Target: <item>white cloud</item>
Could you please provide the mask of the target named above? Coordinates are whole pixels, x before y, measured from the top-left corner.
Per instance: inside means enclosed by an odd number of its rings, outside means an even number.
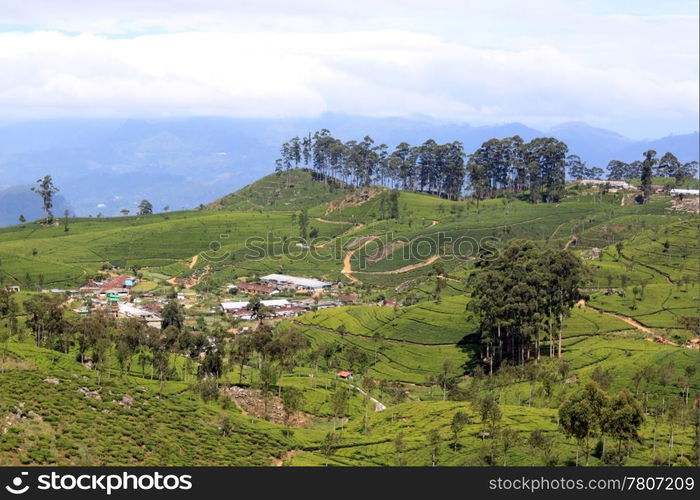
[[[0,104],[6,116],[42,116],[49,110],[58,115],[161,115],[214,114],[240,116],[315,115],[327,111],[385,115],[425,114],[443,118],[471,121],[527,120],[533,122],[601,116],[624,117],[677,116],[698,111],[698,80],[626,68],[599,68],[547,45],[517,51],[478,48],[442,40],[434,36],[402,31],[374,31],[370,32],[282,34],[256,33],[173,33],[121,39],[85,34],[75,36],[51,32],[0,34]]]
[[[0,104],[4,117],[212,115],[253,116],[285,116],[316,115],[326,111],[384,115],[424,114],[440,118],[483,123],[519,121],[542,127],[566,120],[584,120],[600,126],[639,128],[643,121],[651,134],[695,129],[698,117],[698,3],[684,0],[622,2],[612,6],[606,1],[504,0],[483,2],[443,0],[427,3],[418,0],[337,2],[321,0],[271,0],[251,2],[136,0],[79,2],[68,0],[30,0],[0,6],[0,25],[18,26],[16,33],[0,33]]]

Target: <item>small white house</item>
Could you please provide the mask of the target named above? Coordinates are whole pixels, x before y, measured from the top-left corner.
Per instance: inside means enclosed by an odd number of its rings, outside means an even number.
[[[673,196],[700,196],[700,190],[698,189],[671,189],[669,193]]]

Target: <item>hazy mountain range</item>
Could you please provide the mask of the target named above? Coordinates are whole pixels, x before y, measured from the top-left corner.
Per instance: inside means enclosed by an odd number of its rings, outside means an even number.
[[[158,212],[166,205],[173,209],[192,208],[235,190],[273,171],[281,142],[292,136],[326,128],[343,140],[371,135],[377,144],[384,142],[391,147],[402,141],[418,145],[430,137],[439,142],[461,140],[469,153],[486,140],[520,134],[526,141],[539,136],[553,136],[568,143],[571,152],[579,155],[590,165],[605,166],[611,158],[629,161],[640,158],[643,151],[652,148],[660,152],[672,151],[683,161],[698,160],[698,133],[676,135],[652,140],[634,141],[612,131],[595,128],[580,122],[562,124],[543,132],[518,123],[477,127],[466,124],[442,123],[429,118],[373,118],[332,114],[313,119],[247,119],[225,118],[138,119],[54,119],[0,125],[0,225],[15,224],[20,213],[30,220],[41,216],[40,198],[27,187],[42,175],[51,174],[63,197],[56,212],[62,214],[66,206],[77,215],[115,215],[124,208],[134,212],[139,201],[148,198]]]

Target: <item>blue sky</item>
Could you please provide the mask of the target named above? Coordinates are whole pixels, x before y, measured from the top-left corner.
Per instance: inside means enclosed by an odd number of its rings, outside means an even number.
[[[176,116],[199,115],[257,116],[305,116],[336,112],[376,115],[428,115],[440,120],[487,124],[517,121],[542,129],[565,121],[580,121],[615,130],[635,139],[698,130],[698,2],[681,0],[653,1],[509,0],[473,1],[422,0],[337,2],[316,0],[233,1],[139,0],[104,1],[28,0],[21,2],[0,0],[0,119],[15,119],[72,116]]]

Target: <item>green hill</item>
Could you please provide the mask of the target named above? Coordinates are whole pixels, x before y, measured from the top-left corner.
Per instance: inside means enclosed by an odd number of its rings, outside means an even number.
[[[271,174],[230,194],[218,199],[206,206],[209,210],[264,210],[293,211],[311,207],[332,200],[341,194],[346,187],[343,183],[333,178],[325,178],[308,169],[293,169],[286,172]]]
[[[523,200],[499,198],[480,202],[450,201],[424,194],[400,192],[397,217],[391,218],[387,209],[390,192],[383,188],[346,189],[336,181],[328,183],[303,169],[266,177],[202,210],[143,216],[68,219],[68,228],[30,223],[0,229],[0,277],[5,285],[21,285],[16,310],[0,311],[0,464],[169,465],[392,465],[398,462],[396,440],[405,439],[403,461],[409,465],[430,465],[429,434],[438,433],[441,465],[529,464],[573,464],[577,453],[577,441],[565,436],[558,424],[558,406],[590,380],[596,380],[611,397],[628,388],[644,408],[646,419],[626,456],[627,464],[682,463],[694,456],[692,410],[700,389],[693,370],[700,351],[692,347],[692,318],[698,317],[698,215],[670,210],[672,198],[656,194],[646,205],[624,203],[619,195],[570,192],[557,203],[532,204]],[[541,364],[506,365],[490,376],[480,370],[485,361],[474,318],[467,309],[472,293],[467,277],[477,271],[473,252],[455,241],[483,242],[488,237],[498,249],[514,239],[528,239],[543,247],[573,249],[588,269],[585,297],[563,322],[563,361],[549,358],[548,345],[541,348]],[[120,330],[116,325],[103,345],[86,349],[100,363],[96,369],[78,362],[82,341],[70,326],[50,345],[35,346],[30,302],[41,288],[74,287],[97,273],[140,273],[140,289],[164,298],[180,287],[186,295],[183,340],[220,338],[222,371],[213,386],[201,381],[207,343],[194,345],[202,352],[172,347],[160,365],[145,340],[124,364]],[[241,354],[234,346],[260,323],[231,321],[216,307],[221,300],[249,300],[231,296],[225,285],[240,279],[252,280],[272,271],[341,281],[342,286],[321,296],[310,312],[270,325],[276,344]],[[279,398],[292,388],[300,390],[299,425],[287,430]],[[503,419],[485,436],[478,405],[489,396],[499,403]],[[528,440],[536,430],[551,438],[549,454],[533,453]],[[288,331],[298,332],[299,351],[283,359],[273,357],[287,351],[280,338]],[[79,302],[62,298],[67,326],[75,324]],[[310,241],[300,242],[299,209],[308,209]],[[515,444],[505,452],[499,447],[505,427],[518,432]],[[457,410],[467,414],[467,422],[455,438],[450,422]],[[324,308],[322,302],[349,296],[354,305]],[[381,411],[352,386],[365,387],[387,410]],[[250,256],[250,240],[266,239],[262,255]],[[246,405],[225,395],[232,389],[245,392]],[[592,465],[610,465],[610,457],[596,452]],[[338,379],[337,370],[352,370],[357,376],[351,381]],[[329,433],[339,439],[330,449],[324,445]],[[161,384],[153,370],[166,364]]]

